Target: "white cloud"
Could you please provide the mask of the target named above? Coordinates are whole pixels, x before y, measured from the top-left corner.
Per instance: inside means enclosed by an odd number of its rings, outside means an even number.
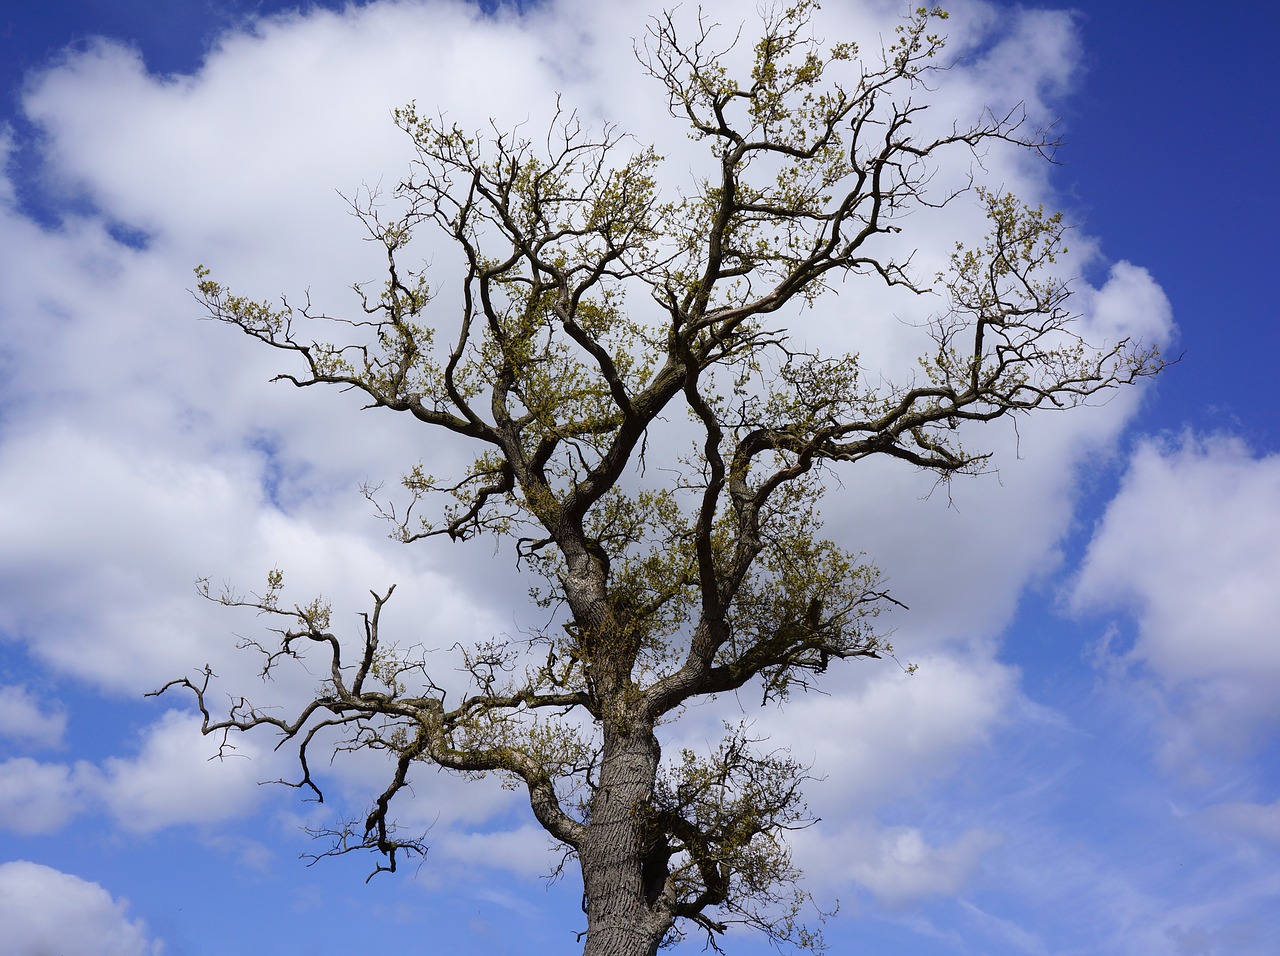
[[[529,824],[512,829],[487,832],[468,832],[454,831],[443,834],[440,840],[432,844],[432,850],[454,864],[469,868],[478,867],[509,871],[523,876],[534,877],[547,875],[558,860],[552,851],[555,844],[540,826]]]
[[[1077,612],[1124,611],[1136,618],[1137,638],[1123,660],[1144,667],[1157,683],[1172,719],[1165,756],[1176,763],[1225,753],[1241,756],[1250,752],[1257,733],[1274,734],[1280,717],[1280,700],[1274,692],[1280,678],[1280,591],[1274,583],[1280,579],[1280,455],[1257,457],[1241,442],[1230,438],[1185,436],[1177,443],[1144,442],[1135,452],[1121,488],[1095,532],[1070,599]]]
[[[1172,345],[1176,334],[1172,319],[1172,309],[1168,298],[1148,270],[1125,261],[1113,263],[1103,285],[1096,290],[1088,286],[1079,287],[1074,305],[1082,309],[1085,320],[1084,326],[1095,339],[1113,343],[1123,338],[1133,338],[1148,344]]]
[[[67,723],[67,715],[60,705],[47,709],[41,705],[46,704],[21,685],[0,686],[0,735],[26,746],[53,749],[61,746]]]
[[[108,758],[99,767],[82,760],[73,764],[40,762],[26,756],[0,762],[0,825],[21,834],[55,833],[78,814],[105,809],[122,831],[144,834],[170,825],[215,823],[252,813],[264,796],[260,781],[274,779],[293,769],[265,745],[272,742],[265,736],[230,739],[233,748],[224,759],[216,759],[219,738],[201,738],[198,717],[171,710],[143,731],[136,755]]]
[[[342,517],[323,528],[306,515],[288,516],[265,501],[244,455],[216,461],[177,456],[154,449],[131,449],[56,423],[44,433],[12,440],[0,449],[0,485],[8,491],[0,503],[0,520],[10,532],[0,544],[0,574],[23,598],[0,609],[0,626],[30,641],[35,654],[64,672],[110,690],[138,695],[211,661],[223,677],[248,679],[261,662],[250,653],[235,653],[230,633],[247,619],[196,597],[195,579],[214,573],[214,592],[227,580],[243,593],[259,588],[267,570],[277,565],[286,569],[289,599],[305,602],[320,593],[334,602],[336,620],[359,624],[350,613],[370,605],[366,588],[403,585],[387,616],[392,622],[426,618],[436,626],[417,639],[446,645],[495,621],[447,579],[411,560],[393,564],[391,543],[382,539],[371,515],[368,522],[375,534],[356,538],[342,528]]]
[[[171,710],[145,732],[136,758],[109,757],[103,764],[102,797],[120,829],[144,833],[175,824],[209,824],[243,816],[255,809],[263,793],[261,782],[273,778],[273,764],[265,737],[235,737],[230,741],[236,748],[220,760],[216,757],[219,738],[201,738],[198,718]]]
[[[1016,700],[1017,671],[983,657],[966,658],[932,655],[920,659],[920,670],[909,676],[890,661],[857,663],[837,685],[823,685],[829,695],[810,694],[791,700],[782,710],[756,710],[744,700],[752,735],[767,738],[760,748],[784,747],[816,778],[805,787],[806,802],[818,825],[788,834],[795,861],[805,875],[805,883],[822,898],[843,897],[859,886],[887,905],[900,906],[964,890],[985,853],[1000,842],[1000,823],[964,809],[938,812],[928,828],[882,822],[882,815],[907,802],[914,806],[933,805],[945,792],[974,785],[963,768],[982,759],[984,747]],[[941,828],[953,835],[940,840],[927,831]],[[686,738],[680,745],[697,746],[696,740]]]
[[[1257,458],[1238,440],[1214,436],[1203,440],[1188,436],[1175,445],[1145,441],[1135,453],[1122,487],[1095,533],[1074,591],[1074,603],[1083,609],[1127,609],[1139,613],[1142,636],[1137,652],[1169,682],[1195,681],[1216,674],[1241,676],[1259,672],[1263,680],[1280,675],[1280,640],[1276,640],[1280,593],[1273,585],[1280,577],[1280,455]]]
[[[792,754],[823,780],[810,791],[818,814],[827,820],[860,813],[886,800],[919,790],[951,772],[963,757],[986,738],[1013,699],[1017,672],[990,660],[933,656],[920,659],[918,672],[907,675],[891,662],[854,664],[866,673],[852,675],[844,688],[831,687],[831,695],[807,695],[788,704],[782,711],[761,711],[754,726],[776,745],[796,741]]]
[[[91,765],[81,761],[72,766],[59,763],[43,763],[28,757],[19,757],[0,762],[0,826],[21,834],[45,834],[55,832],[85,807],[87,792],[97,784],[97,773]]]
[[[955,895],[964,889],[984,853],[1000,843],[999,837],[986,830],[976,829],[965,832],[949,843],[937,845],[930,844],[918,828],[899,826],[882,831],[874,839],[855,841],[846,863],[849,875],[883,902],[899,905],[931,897]]]
[[[128,919],[128,901],[115,899],[100,885],[37,863],[25,861],[0,863],[0,923],[4,928],[4,948],[6,952],[28,956],[55,954],[59,956],[159,956],[164,951],[162,942],[149,940],[143,921]]]
[[[0,206],[10,207],[16,198],[16,190],[11,178],[8,174],[12,155],[15,148],[14,137],[11,129],[6,126],[0,129]]]
[[[472,4],[445,2],[378,4],[264,19],[252,31],[227,34],[194,77],[151,76],[136,51],[106,41],[64,59],[34,84],[24,103],[30,117],[52,133],[47,154],[49,170],[65,190],[86,194],[110,216],[191,248],[195,239],[207,252],[233,248],[242,263],[247,241],[267,258],[259,274],[283,275],[307,253],[319,251],[337,266],[328,238],[343,225],[335,190],[352,191],[363,181],[401,175],[406,161],[405,139],[389,122],[389,111],[415,98],[431,104],[450,104],[450,114],[468,125],[481,126],[491,114],[525,118],[527,106],[513,106],[509,77],[519,76],[529,99],[550,107],[554,71],[537,31],[524,30],[518,22],[482,19]],[[275,223],[275,229],[255,233],[254,223]],[[422,43],[428,37],[432,54],[424,57]]]
[[[1270,804],[1262,804],[1243,801],[1236,801],[1220,804],[1210,808],[1206,815],[1219,825],[1249,840],[1261,840],[1280,845],[1280,799]]]

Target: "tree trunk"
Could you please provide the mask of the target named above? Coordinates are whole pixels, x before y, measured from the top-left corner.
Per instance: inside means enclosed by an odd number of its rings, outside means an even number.
[[[586,839],[578,849],[584,883],[584,909],[588,920],[584,956],[654,956],[672,920],[661,903],[649,904],[653,888],[647,887],[644,861],[648,851],[645,812],[655,784],[660,748],[652,729],[639,721],[621,724],[605,721],[598,787],[592,799]]]

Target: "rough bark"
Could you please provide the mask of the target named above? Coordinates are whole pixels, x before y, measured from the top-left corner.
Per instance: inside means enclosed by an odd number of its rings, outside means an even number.
[[[670,914],[652,895],[644,865],[651,837],[648,816],[661,750],[651,728],[640,721],[620,723],[606,722],[597,789],[590,803],[590,820],[586,836],[578,851],[584,885],[584,909],[588,920],[584,956],[653,956],[673,922]]]

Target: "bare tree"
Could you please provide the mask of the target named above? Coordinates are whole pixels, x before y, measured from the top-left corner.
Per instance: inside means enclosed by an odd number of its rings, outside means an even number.
[[[386,870],[423,844],[396,832],[393,803],[419,764],[504,777],[527,791],[534,817],[582,868],[587,956],[648,954],[693,929],[712,942],[734,921],[804,947],[821,943],[798,919],[803,902],[785,833],[808,822],[800,788],[805,773],[784,750],[761,752],[744,728],[731,728],[715,752],[663,760],[655,727],[695,699],[754,686],[766,703],[807,685],[836,661],[892,653],[872,624],[890,598],[873,567],[820,535],[821,471],[884,455],[944,477],[983,470],[989,455],[962,449],[957,436],[972,423],[1080,403],[1160,370],[1159,354],[1134,342],[1085,343],[1067,307],[1068,289],[1051,267],[1064,239],[1062,218],[978,187],[936,194],[930,179],[944,158],[978,157],[997,144],[1044,152],[1052,145],[1016,111],[924,135],[925,83],[944,41],[931,31],[945,13],[919,9],[870,60],[846,42],[823,52],[809,36],[810,0],[765,15],[747,77],[730,76],[716,28],[699,18],[685,35],[671,14],[652,21],[637,58],[714,161],[715,173],[681,194],[660,191],[658,153],[560,111],[543,143],[496,131],[478,136],[407,106],[395,115],[418,153],[394,220],[370,197],[356,211],[387,255],[386,285],[361,292],[363,315],[350,321],[234,295],[200,269],[198,295],[212,315],[298,360],[298,370],[278,376],[298,386],[334,385],[475,444],[475,460],[463,473],[440,479],[419,465],[403,478],[404,500],[378,504],[402,540],[494,536],[511,541],[549,623],[527,641],[495,640],[464,652],[470,689],[451,698],[433,678],[431,655],[401,656],[380,629],[390,591],[375,594],[360,635],[338,637],[325,604],[287,605],[277,570],[261,595],[211,597],[271,614],[282,623],[262,651],[267,675],[309,645],[327,655],[328,676],[312,701],[290,718],[239,701],[224,717],[209,712],[210,674],[169,683],[193,691],[209,735],[271,727],[298,746],[300,781],[319,796],[308,753],[314,742],[387,751],[395,769],[366,816],[339,831],[329,853],[376,849]],[[928,349],[911,381],[869,384],[854,355],[821,356],[791,345],[784,318],[849,275],[939,297]],[[957,245],[948,273],[923,279],[896,253],[908,213],[967,197],[985,205],[990,232],[973,247]],[[448,325],[435,316],[424,274],[404,263],[410,237],[422,228],[440,229],[464,259],[461,308]],[[646,442],[660,416],[689,418],[697,445],[656,465]],[[346,341],[314,340],[315,329],[337,325]]]

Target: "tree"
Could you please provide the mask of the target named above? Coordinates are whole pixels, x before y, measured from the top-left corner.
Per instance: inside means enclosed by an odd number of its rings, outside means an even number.
[[[396,829],[393,802],[421,763],[469,774],[496,774],[526,791],[535,818],[582,868],[587,956],[648,954],[693,928],[715,939],[733,921],[805,947],[821,943],[798,919],[805,898],[787,849],[786,830],[808,824],[800,787],[806,772],[783,750],[761,751],[745,727],[730,728],[715,751],[663,761],[657,728],[694,700],[754,686],[765,704],[807,687],[835,661],[893,653],[873,622],[890,597],[873,566],[822,536],[819,509],[826,471],[883,455],[946,477],[984,470],[990,456],[961,447],[973,424],[1080,403],[1160,370],[1159,353],[1136,342],[1085,343],[1066,305],[1070,290],[1051,268],[1063,247],[1063,218],[976,185],[938,194],[930,181],[943,158],[1010,146],[1047,154],[1053,144],[1016,111],[922,135],[925,104],[914,101],[938,64],[940,10],[917,10],[872,61],[847,42],[823,52],[808,36],[813,0],[765,13],[746,78],[730,75],[716,29],[699,16],[687,36],[671,13],[654,20],[636,54],[716,169],[685,193],[660,189],[658,152],[559,109],[542,145],[514,133],[473,134],[407,105],[394,115],[417,149],[412,173],[395,191],[402,210],[391,219],[373,194],[352,204],[386,258],[386,283],[375,291],[357,285],[363,315],[339,320],[306,306],[275,306],[232,293],[200,267],[197,294],[210,314],[298,361],[281,379],[300,387],[331,384],[473,444],[476,456],[464,473],[438,478],[420,464],[405,474],[400,504],[365,489],[401,540],[497,538],[510,544],[547,622],[525,641],[498,639],[462,651],[469,688],[451,697],[433,676],[434,657],[403,652],[381,632],[393,586],[376,593],[354,641],[337,635],[324,601],[289,605],[277,569],[260,595],[205,594],[279,620],[270,642],[256,642],[267,675],[310,648],[326,657],[324,685],[298,714],[284,718],[241,699],[223,716],[210,713],[211,673],[169,682],[193,692],[209,735],[271,727],[297,745],[301,787],[322,795],[311,769],[310,748],[385,750],[391,778],[365,816],[337,830],[325,855],[369,849],[384,855],[379,871],[426,847]],[[943,304],[923,330],[930,344],[912,380],[870,383],[855,355],[823,356],[792,344],[785,319],[850,275],[934,297]],[[912,212],[970,196],[985,206],[990,232],[974,246],[957,245],[946,274],[919,277],[896,239]],[[405,263],[410,238],[426,227],[443,231],[464,262],[459,314],[439,321],[424,272]],[[657,424],[685,417],[696,441],[682,452],[652,438]],[[347,337],[332,343],[311,336],[333,325]]]

